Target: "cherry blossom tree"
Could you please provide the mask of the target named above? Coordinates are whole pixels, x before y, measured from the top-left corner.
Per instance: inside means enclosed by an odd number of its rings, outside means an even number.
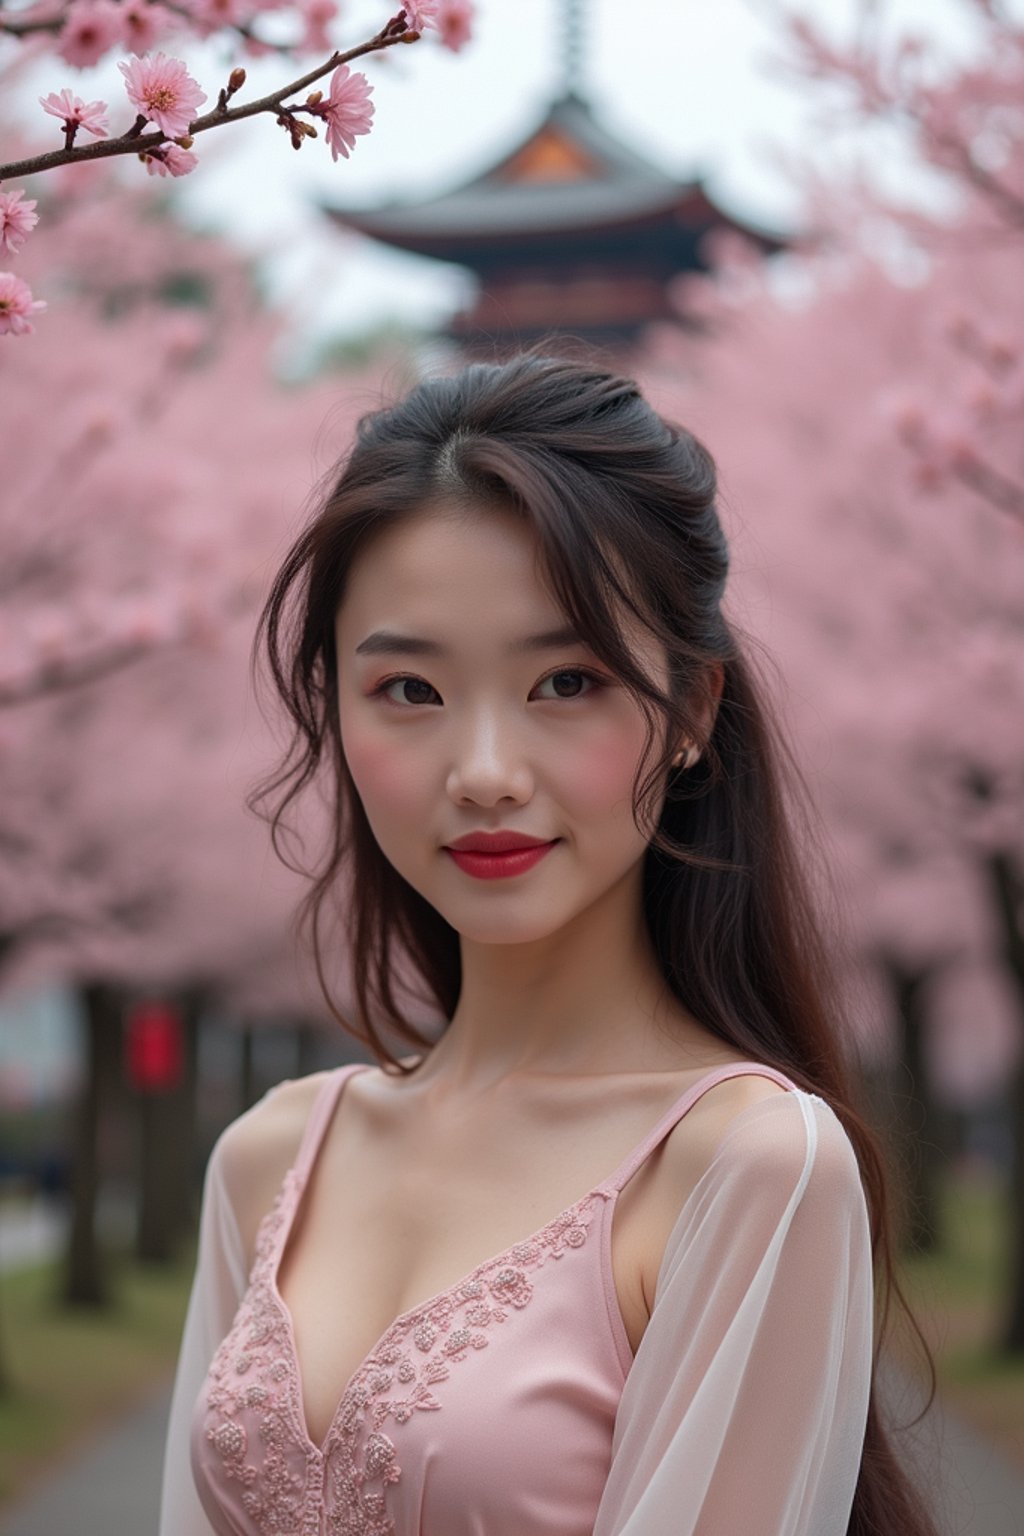
[[[834,183],[816,177],[808,202],[812,217],[836,249],[897,241],[900,261],[936,278],[932,322],[945,350],[942,370],[901,390],[897,371],[887,402],[892,429],[914,457],[916,484],[924,492],[951,478],[1019,522],[1024,522],[1024,474],[1014,453],[1024,401],[1024,341],[1019,303],[1007,290],[1024,241],[1024,21],[999,0],[960,0],[960,10],[976,29],[975,58],[958,65],[940,64],[933,39],[914,33],[883,39],[884,7],[862,0],[861,20],[850,43],[840,46],[805,16],[786,18],[784,64],[794,79],[814,86],[822,98],[821,129],[898,127],[915,162],[954,204],[953,215],[945,220],[913,210],[903,197],[883,192],[867,166],[856,175],[856,205]],[[998,293],[969,278],[978,263],[1003,277]],[[985,266],[986,252],[998,258]]]
[[[178,228],[154,183],[129,190],[96,166],[67,194],[56,174],[50,216],[27,255],[45,274],[63,324],[43,329],[10,383],[2,547],[6,619],[0,653],[5,708],[0,711],[0,765],[6,790],[0,820],[0,983],[8,992],[60,978],[78,990],[90,1065],[75,1161],[79,1186],[69,1268],[71,1295],[95,1301],[105,1294],[95,1234],[97,1115],[114,1091],[124,997],[141,988],[188,996],[250,1018],[267,1009],[305,1019],[324,1019],[314,974],[294,942],[291,920],[302,884],[273,860],[265,827],[245,810],[245,795],[277,750],[249,689],[249,643],[264,590],[320,472],[342,452],[358,416],[381,396],[376,371],[287,388],[273,377],[273,351],[283,326],[260,305],[248,267],[221,243]]]
[[[917,1247],[934,1240],[932,1170],[909,1142],[941,1144],[942,1124],[928,1086],[950,1103],[978,1103],[1006,1084],[1017,1139],[1008,1206],[1014,1237],[1003,1348],[1024,1350],[1024,841],[1024,685],[1020,665],[1024,610],[1024,540],[1021,523],[1024,300],[1019,280],[1022,238],[1021,30],[994,7],[967,0],[990,36],[983,62],[954,68],[940,83],[906,82],[925,45],[900,43],[887,59],[863,30],[857,48],[842,50],[800,21],[794,27],[799,75],[846,86],[865,130],[900,99],[923,164],[951,181],[954,211],[930,216],[883,196],[867,175],[830,181],[805,169],[806,235],[788,256],[766,266],[734,241],[716,252],[718,277],[680,281],[679,306],[705,333],[652,336],[645,373],[667,408],[703,435],[718,458],[734,553],[734,612],[779,661],[779,676],[768,674],[817,798],[841,878],[853,1010],[866,1063],[900,1060],[909,1071],[900,1155],[915,1170],[906,1233]]]
[[[107,675],[157,648],[210,646],[221,626],[249,607],[260,564],[239,559],[242,518],[250,545],[257,526],[272,541],[292,489],[298,493],[314,413],[303,394],[275,386],[271,368],[284,326],[259,303],[249,267],[222,242],[177,225],[161,189],[151,183],[127,188],[103,166],[55,175],[44,227],[25,255],[27,268],[53,291],[60,325],[44,329],[27,352],[0,352],[0,388],[4,390],[6,437],[0,535],[3,611],[0,621],[0,710]],[[280,478],[232,439],[241,434],[248,443],[293,444],[280,462],[290,467]],[[246,401],[248,422],[226,406],[235,398]]]
[[[358,137],[370,132],[375,108],[366,75],[349,67],[354,61],[434,33],[445,47],[457,52],[469,39],[473,20],[470,0],[407,0],[369,39],[342,51],[331,35],[338,8],[334,0],[134,0],[28,0],[24,6],[0,9],[0,81],[28,57],[54,50],[66,66],[84,71],[116,52],[130,53],[119,64],[126,98],[121,107],[122,131],[111,134],[108,103],[84,100],[68,85],[39,97],[41,129],[48,114],[63,141],[58,147],[21,154],[0,164],[0,255],[17,255],[38,222],[37,201],[7,182],[46,171],[128,155],[137,155],[151,175],[181,177],[197,167],[196,139],[210,130],[268,113],[287,133],[296,151],[323,131],[334,160],[351,155]],[[212,99],[190,72],[186,61],[159,48],[217,35],[234,42],[245,56],[279,55],[284,63],[319,55],[319,63],[259,99],[242,101],[247,70],[235,64],[206,111],[199,110]],[[33,316],[46,307],[21,274],[5,270],[0,273],[0,335],[26,335],[35,329]],[[329,75],[328,91],[310,88]]]
[[[972,868],[994,924],[994,967],[1016,995],[1016,1034],[1008,1097],[1016,1132],[1010,1187],[1011,1230],[1010,1303],[1002,1335],[1007,1348],[1024,1353],[1024,885],[1021,802],[1021,647],[1020,560],[1024,521],[1024,460],[1020,428],[1024,407],[1024,311],[1018,277],[1024,252],[1024,21],[999,0],[963,0],[962,11],[976,26],[975,58],[946,70],[931,69],[926,40],[904,36],[882,47],[876,7],[866,6],[859,40],[852,49],[837,49],[804,22],[792,25],[800,69],[844,94],[853,121],[865,125],[879,118],[902,125],[918,158],[953,199],[953,214],[942,219],[912,214],[894,198],[869,195],[861,177],[861,209],[851,228],[861,239],[881,227],[898,233],[923,270],[920,311],[929,316],[932,366],[923,371],[896,368],[882,405],[912,464],[912,493],[941,513],[934,492],[951,486],[964,493],[946,503],[965,517],[982,501],[1015,525],[1006,544],[983,523],[986,546],[973,545],[960,572],[989,573],[959,643],[952,670],[966,685],[961,709],[946,679],[934,691],[935,722],[925,739],[946,770],[940,792],[956,842],[973,850]],[[1006,570],[992,574],[991,557],[997,550]],[[932,712],[930,698],[916,717],[922,727]]]

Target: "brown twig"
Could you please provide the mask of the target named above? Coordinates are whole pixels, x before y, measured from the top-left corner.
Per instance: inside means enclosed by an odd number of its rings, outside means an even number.
[[[409,30],[395,19],[372,39],[345,52],[336,51],[325,63],[288,85],[247,105],[230,108],[223,104],[224,92],[215,108],[190,124],[187,132],[189,137],[222,125],[266,112],[279,116],[285,98],[305,88],[343,64],[398,43],[416,42],[421,34]],[[140,136],[138,120],[133,128],[117,139],[105,139],[92,144],[56,150],[23,160],[0,165],[0,181],[27,176],[63,165],[114,157],[119,155],[147,153],[167,142],[168,136],[158,129]]]
[[[59,11],[40,17],[15,16],[0,19],[0,33],[21,37],[60,32],[66,21],[71,6],[64,5]],[[291,56],[293,45],[272,43],[258,36],[249,24],[237,22],[225,27],[224,31],[235,34],[245,40],[257,42],[261,48],[285,56]],[[191,23],[195,18],[184,6],[172,3],[172,0],[150,0],[151,4],[187,23]],[[0,11],[4,1],[0,0]]]
[[[956,468],[955,473],[959,479],[997,508],[1024,524],[1024,487],[1008,478],[985,463],[977,463]]]

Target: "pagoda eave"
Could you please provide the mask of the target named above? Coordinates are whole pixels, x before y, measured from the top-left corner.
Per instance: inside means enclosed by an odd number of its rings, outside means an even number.
[[[575,248],[584,253],[634,246],[637,241],[678,244],[681,255],[690,251],[702,232],[727,225],[751,240],[765,255],[785,249],[785,240],[728,219],[702,199],[699,208],[691,196],[673,204],[630,217],[585,223],[576,228],[568,224],[496,229],[481,225],[475,228],[411,227],[390,216],[377,216],[367,211],[348,211],[322,205],[322,211],[340,226],[400,250],[477,270],[543,259],[547,253],[556,253],[564,260]]]

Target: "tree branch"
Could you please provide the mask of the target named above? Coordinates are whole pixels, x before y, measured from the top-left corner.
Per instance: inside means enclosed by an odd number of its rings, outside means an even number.
[[[202,132],[266,112],[280,114],[284,99],[300,91],[340,66],[368,54],[388,48],[397,43],[416,42],[421,35],[393,21],[372,39],[345,52],[336,51],[325,63],[281,89],[244,106],[233,107],[219,106],[189,124],[188,136],[193,137]],[[133,133],[133,128],[120,138],[100,140],[93,144],[52,151],[27,159],[0,165],[0,181],[30,175],[64,165],[115,157],[119,155],[147,153],[168,142],[168,136],[158,129],[146,134]]]
[[[1000,510],[1007,513],[1024,525],[1024,487],[1014,482],[988,465],[979,462],[975,464],[958,467],[955,471],[958,478]]]

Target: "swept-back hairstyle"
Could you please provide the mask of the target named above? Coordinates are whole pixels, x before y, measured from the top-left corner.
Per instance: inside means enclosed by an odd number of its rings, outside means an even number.
[[[647,738],[634,785],[634,814],[650,833],[643,882],[644,914],[665,981],[684,1007],[717,1037],[827,1100],[843,1124],[856,1152],[869,1208],[876,1277],[876,1366],[894,1292],[906,1312],[928,1359],[935,1393],[934,1363],[898,1284],[885,1163],[876,1134],[856,1108],[855,1070],[832,960],[832,938],[821,924],[805,846],[791,814],[806,791],[789,746],[763,703],[751,664],[721,609],[729,556],[716,505],[716,469],[710,453],[684,428],[661,419],[632,380],[594,365],[533,353],[424,380],[397,402],[362,418],[354,446],[277,574],[256,631],[254,664],[263,651],[295,731],[285,760],[249,798],[250,807],[268,815],[278,856],[284,811],[313,780],[328,792],[333,834],[298,913],[309,930],[321,985],[330,1010],[353,1036],[368,1044],[385,1070],[406,1072],[381,1039],[380,1024],[422,1050],[432,1043],[396,1002],[393,961],[403,955],[445,1019],[454,1013],[462,983],[458,932],[389,864],[376,842],[345,762],[340,735],[335,621],[352,564],[377,534],[434,503],[514,510],[532,529],[550,590],[577,632],[635,698],[647,721]],[[873,1385],[849,1536],[938,1536],[883,1428]],[[344,912],[358,1018],[354,1024],[334,1008],[323,966],[323,919],[344,867],[358,896]],[[666,648],[670,683],[663,693],[639,667],[621,630],[623,615],[639,621]],[[704,749],[694,768],[673,768],[671,757],[690,738]],[[661,784],[668,786],[659,820],[648,819],[646,805]],[[717,711],[708,676],[715,662],[725,670]]]

